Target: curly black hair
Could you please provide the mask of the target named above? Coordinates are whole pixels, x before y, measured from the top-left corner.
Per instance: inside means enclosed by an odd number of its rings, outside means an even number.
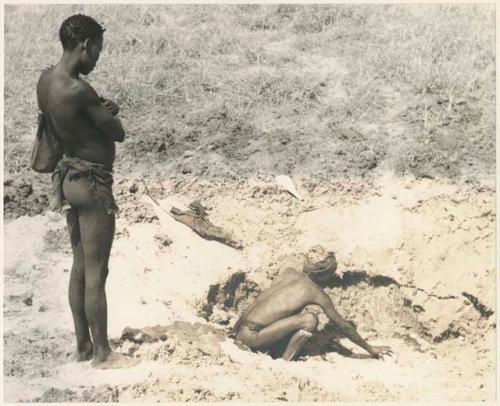
[[[83,42],[87,39],[94,40],[100,38],[105,30],[103,27],[92,18],[88,16],[80,14],[76,14],[67,18],[62,24],[59,31],[59,36],[64,50],[65,49],[73,49],[79,42]]]

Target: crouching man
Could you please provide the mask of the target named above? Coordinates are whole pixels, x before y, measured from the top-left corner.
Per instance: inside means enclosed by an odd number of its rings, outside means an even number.
[[[298,356],[302,348],[318,326],[318,319],[316,315],[311,313],[301,313],[305,306],[312,305],[319,305],[331,321],[339,328],[343,335],[364,349],[374,358],[381,358],[392,353],[391,348],[384,346],[372,346],[365,341],[351,324],[342,318],[336,310],[329,296],[322,290],[332,282],[337,266],[336,258],[333,252],[325,252],[321,245],[311,248],[305,258],[302,273],[288,267],[267,290],[257,297],[255,301],[241,316],[233,328],[236,340],[253,350],[262,351],[270,350],[275,344],[290,337],[282,358],[286,360],[293,360]]]

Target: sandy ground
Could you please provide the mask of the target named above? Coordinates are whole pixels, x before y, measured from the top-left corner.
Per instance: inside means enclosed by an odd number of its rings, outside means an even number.
[[[495,196],[493,180],[471,181],[403,178],[386,175],[375,178],[337,179],[331,182],[305,178],[293,179],[303,199],[299,201],[278,186],[274,178],[262,176],[236,182],[184,178],[183,182],[118,179],[116,185],[117,200],[121,208],[110,264],[110,274],[107,287],[110,338],[116,351],[127,353],[141,360],[138,366],[122,370],[93,370],[89,363],[73,363],[69,359],[74,343],[67,293],[71,257],[62,216],[51,213],[7,221],[4,228],[4,396],[6,401],[191,401],[199,400],[288,401],[348,401],[419,400],[438,401],[495,400]],[[342,315],[355,322],[361,334],[371,343],[389,345],[396,351],[395,357],[384,361],[350,358],[333,351],[303,356],[299,361],[288,363],[238,348],[226,333],[240,307],[216,306],[207,321],[200,312],[210,285],[224,282],[236,272],[243,271],[254,284],[264,289],[284,266],[294,263],[296,255],[317,243],[335,251],[339,262],[338,273],[344,284],[327,290]],[[241,251],[201,238],[165,213],[171,206],[184,207],[197,198],[208,207],[211,221],[232,232],[244,245]],[[145,331],[136,339],[120,338],[125,327],[141,328],[162,325],[162,339],[147,340]],[[343,338],[340,342],[357,353],[364,352]],[[380,285],[372,282],[385,275],[389,283]],[[155,206],[149,195],[161,203]],[[320,316],[321,328],[327,320]]]

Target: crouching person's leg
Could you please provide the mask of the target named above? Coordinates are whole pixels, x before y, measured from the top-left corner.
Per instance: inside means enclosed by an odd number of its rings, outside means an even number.
[[[296,358],[307,341],[312,335],[316,329],[318,325],[318,319],[316,315],[311,313],[306,313],[301,316],[304,316],[304,322],[305,326],[301,329],[296,332],[291,338],[285,351],[283,354],[282,358],[286,360],[292,360]]]
[[[243,326],[235,338],[253,350],[262,351],[266,351],[276,342],[288,336],[292,335],[291,339],[286,348],[283,358],[289,360],[293,359],[299,352],[307,340],[307,333],[313,334],[318,324],[318,320],[316,316],[308,313],[288,317],[277,321],[257,332],[250,330],[247,326]]]

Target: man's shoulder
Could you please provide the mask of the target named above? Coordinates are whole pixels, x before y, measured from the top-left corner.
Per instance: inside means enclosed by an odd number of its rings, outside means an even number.
[[[41,71],[40,76],[37,83],[37,88],[39,89],[45,86],[47,86],[50,82],[50,75],[53,68],[52,67],[48,67],[46,68],[45,68]]]
[[[280,276],[279,282],[283,283],[289,287],[297,288],[298,287],[305,287],[309,284],[310,280],[308,277],[301,272],[295,269],[290,267],[283,270]]]
[[[305,274],[292,268],[287,268],[282,275],[283,281],[296,288],[300,288],[304,292],[313,292],[311,291],[321,290],[321,288]]]
[[[97,94],[90,84],[80,78],[76,79],[72,78],[66,83],[64,87],[64,98],[69,102],[80,106],[85,105],[93,104],[98,98]]]
[[[38,81],[38,87],[40,88],[53,89],[57,94],[66,98],[77,98],[94,97],[98,95],[89,83],[80,78],[74,78],[58,74],[54,71],[54,67],[50,67],[43,70]]]
[[[71,79],[68,84],[68,92],[71,96],[82,97],[89,97],[96,96],[96,92],[90,84],[84,80],[80,78]]]

